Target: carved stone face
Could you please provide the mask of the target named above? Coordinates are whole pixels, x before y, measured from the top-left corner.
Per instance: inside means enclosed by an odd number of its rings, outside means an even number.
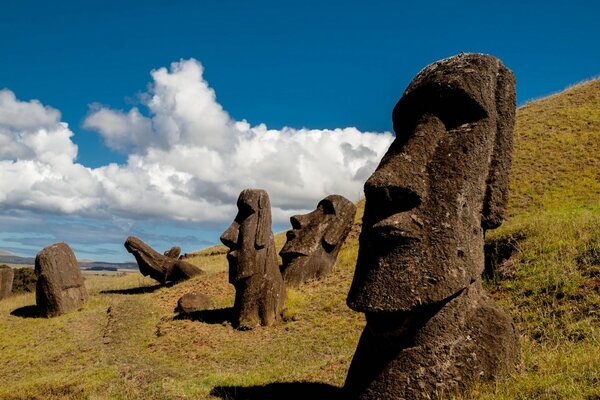
[[[348,298],[348,305],[356,311],[371,312],[409,310],[418,304],[428,304],[445,299],[466,287],[481,274],[483,266],[483,229],[499,225],[508,193],[508,171],[510,164],[511,134],[514,117],[514,81],[510,72],[494,57],[480,55],[464,55],[440,61],[424,69],[412,82],[394,109],[393,118],[396,138],[376,170],[365,185],[366,204],[355,276]]]
[[[290,282],[291,275],[299,275],[291,280],[297,283],[306,279],[317,277],[330,271],[334,263],[338,253],[351,227],[356,209],[353,203],[340,195],[330,195],[319,202],[317,208],[308,214],[291,216],[290,220],[293,228],[286,233],[287,241],[280,253],[283,261],[282,270],[286,282]]]
[[[247,189],[241,192],[237,202],[238,212],[233,222],[220,237],[221,242],[230,249],[227,255],[229,266],[229,279],[232,283],[259,273],[264,273],[266,252],[266,246],[270,243],[271,231],[271,215],[268,195],[265,190]]]

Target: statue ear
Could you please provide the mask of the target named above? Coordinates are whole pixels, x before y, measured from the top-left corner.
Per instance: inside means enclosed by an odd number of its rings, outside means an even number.
[[[329,252],[333,250],[338,244],[346,238],[351,228],[356,211],[356,206],[348,200],[340,196],[335,201],[335,217],[328,227],[326,229],[323,236],[323,242],[325,250]]]
[[[496,89],[496,110],[497,114],[496,125],[496,134],[493,151],[490,162],[488,176],[486,182],[486,192],[482,212],[482,219],[481,224],[484,229],[495,229],[502,223],[509,194],[509,174],[511,166],[511,157],[515,116],[515,98],[515,81],[512,72],[504,66],[500,66],[497,76]]]
[[[339,218],[335,218],[329,225],[324,233],[323,237],[323,241],[326,246],[324,246],[325,250],[329,252],[335,248],[338,244],[341,238],[346,227],[342,220]]]
[[[255,239],[255,248],[264,248],[268,244],[272,234],[271,229],[272,221],[271,214],[271,210],[269,198],[267,192],[262,192],[259,196],[258,202],[257,221],[257,227]]]

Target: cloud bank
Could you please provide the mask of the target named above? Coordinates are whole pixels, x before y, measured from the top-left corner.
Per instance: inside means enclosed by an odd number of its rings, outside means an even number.
[[[126,165],[111,164],[97,168],[88,168],[76,162],[77,147],[71,140],[73,133],[61,119],[60,112],[37,101],[19,101],[11,90],[0,90],[0,180],[4,189],[0,192],[0,208],[101,218],[118,217],[136,219],[151,218],[203,222],[228,222],[235,214],[235,202],[240,191],[248,187],[263,188],[269,192],[275,221],[285,223],[291,214],[314,208],[318,200],[334,192],[355,200],[362,191],[362,185],[375,168],[393,139],[390,133],[361,132],[354,128],[324,130],[284,128],[280,130],[270,129],[263,124],[252,126],[244,120],[234,121],[218,102],[214,91],[203,78],[203,66],[191,58],[151,72],[153,82],[141,97],[142,109],[116,110],[96,104],[92,106],[83,126],[99,133],[108,147],[127,155]]]

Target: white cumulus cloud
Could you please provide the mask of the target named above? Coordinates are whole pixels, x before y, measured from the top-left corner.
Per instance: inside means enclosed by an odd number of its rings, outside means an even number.
[[[285,128],[276,131],[262,124],[252,126],[245,121],[234,121],[218,102],[214,91],[203,78],[203,66],[192,59],[173,63],[170,67],[152,71],[152,82],[142,99],[143,114],[137,107],[127,111],[113,109],[97,104],[92,105],[83,126],[99,132],[108,147],[127,154],[127,163],[123,165],[111,164],[97,168],[88,168],[76,162],[77,146],[70,140],[73,133],[61,119],[59,112],[36,101],[21,101],[9,90],[0,90],[0,180],[4,189],[0,192],[0,207],[99,217],[115,216],[131,218],[155,217],[175,220],[224,222],[233,218],[237,196],[242,189],[249,187],[266,189],[270,195],[275,221],[284,222],[293,213],[314,208],[318,200],[332,193],[341,194],[353,200],[357,198],[366,179],[374,169],[393,139],[390,133],[361,132],[352,127],[320,130]]]

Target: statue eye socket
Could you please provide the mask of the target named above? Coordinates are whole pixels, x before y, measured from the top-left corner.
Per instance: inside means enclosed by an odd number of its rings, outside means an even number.
[[[318,205],[321,206],[324,214],[331,214],[335,215],[335,209],[332,202],[328,201],[323,201]]]
[[[247,204],[241,203],[242,204],[238,204],[238,213],[236,219],[237,223],[244,220],[254,213],[255,213],[255,211],[251,206]]]

